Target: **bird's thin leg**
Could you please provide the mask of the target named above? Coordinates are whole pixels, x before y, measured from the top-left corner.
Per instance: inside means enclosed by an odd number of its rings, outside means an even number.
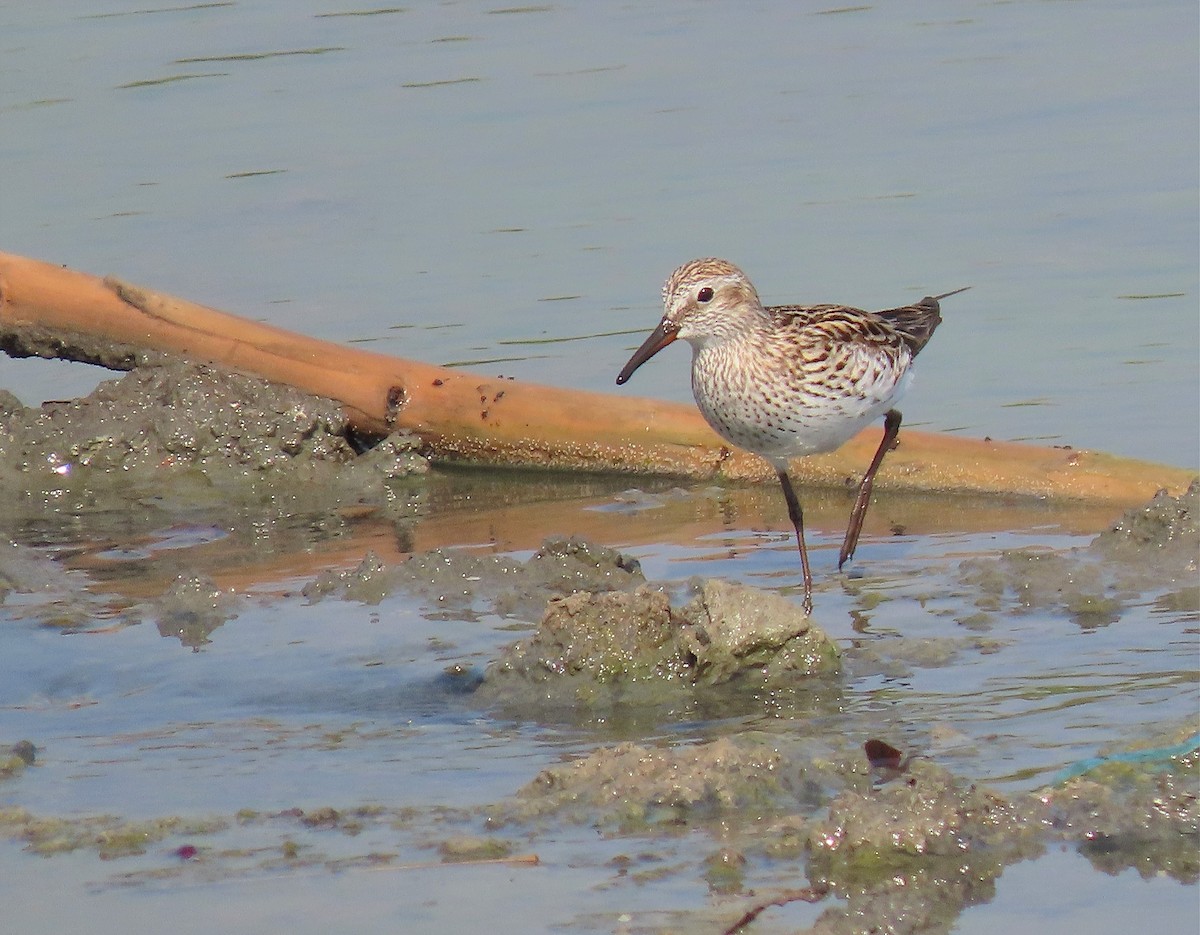
[[[803,516],[801,507],[786,470],[776,469],[781,484],[787,505],[788,513],[796,533],[801,561],[804,585],[804,599],[803,606],[806,613],[812,615],[812,580],[803,529]]]
[[[885,416],[883,437],[870,465],[861,481],[843,544],[840,551],[838,564],[839,570],[853,556],[861,530],[862,524],[870,501],[874,478],[886,454],[896,443],[902,419],[900,411],[890,409]]]

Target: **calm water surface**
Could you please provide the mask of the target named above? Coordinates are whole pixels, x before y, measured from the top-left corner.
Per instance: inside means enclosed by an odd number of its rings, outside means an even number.
[[[401,12],[342,16],[354,6],[293,1],[232,4],[5,4],[0,7],[0,165],[5,179],[0,248],[136,281],[308,333],[436,362],[474,362],[478,370],[607,391],[636,334],[543,344],[605,332],[647,331],[657,319],[659,285],[677,264],[696,255],[725,255],[745,267],[768,302],[837,300],[877,308],[969,284],[973,291],[953,300],[905,409],[910,423],[992,437],[1049,440],[1188,466],[1200,461],[1197,287],[1197,12],[1190,2],[892,4],[832,13],[818,4],[555,4],[509,13],[482,3],[415,4]],[[73,389],[61,366],[0,363],[0,383],[32,398]],[[639,374],[633,392],[687,399],[683,350]]]
[[[925,2],[833,10],[818,4],[552,4],[513,11],[481,3],[416,3],[392,12],[343,4],[267,1],[223,4],[0,3],[0,249],[138,282],[326,339],[547,383],[602,391],[659,314],[658,287],[675,265],[696,255],[724,255],[745,267],[767,301],[841,301],[876,308],[959,287],[905,406],[906,425],[1096,448],[1186,466],[1200,464],[1197,12],[1194,3]],[[498,722],[432,686],[448,664],[481,664],[513,636],[502,619],[446,620],[409,596],[373,608],[279,596],[278,583],[239,598],[238,614],[195,654],[147,622],[111,633],[62,635],[33,625],[22,608],[47,598],[11,595],[0,609],[0,742],[29,737],[46,751],[41,768],[0,790],[0,801],[50,815],[117,814],[131,818],[368,803],[469,806],[507,796],[548,764],[613,738],[576,725]],[[1194,613],[1163,613],[1149,594],[1110,626],[1083,627],[1059,610],[999,614],[985,635],[1001,648],[983,653],[958,621],[973,609],[954,578],[960,558],[1025,544],[1068,548],[1088,541],[1049,523],[1045,530],[908,536],[865,543],[863,568],[884,600],[869,617],[866,636],[958,641],[949,661],[850,679],[842,719],[810,729],[898,736],[964,775],[1013,791],[1047,783],[1062,766],[1196,713]],[[708,899],[699,875],[654,886],[615,885],[609,860],[633,846],[579,830],[535,843],[542,869],[472,868],[124,889],[117,876],[163,863],[161,852],[110,866],[85,853],[40,861],[0,843],[0,903],[20,931],[372,930],[407,923],[439,931],[542,930],[553,924],[611,931],[615,903],[655,925]],[[1103,879],[1077,856],[1059,855],[1005,872],[994,903],[963,915],[960,931],[1126,931],[1131,918],[1165,931],[1195,927],[1195,889],[1163,880]],[[778,534],[737,527],[695,544],[627,542],[653,580],[717,574],[768,587],[795,588],[794,546]],[[98,377],[80,366],[0,359],[0,384],[29,402],[86,392]],[[686,352],[676,350],[637,374],[637,394],[687,399]],[[819,622],[843,642],[864,637],[854,598],[831,584],[819,594]],[[816,532],[819,577],[831,579],[835,534]],[[685,740],[722,732],[721,724],[658,728]],[[352,849],[410,847],[379,831]],[[547,534],[571,530],[571,509],[548,515]],[[486,908],[458,897],[463,891],[489,894]],[[763,730],[796,730],[764,713]],[[812,921],[794,906],[793,929]]]

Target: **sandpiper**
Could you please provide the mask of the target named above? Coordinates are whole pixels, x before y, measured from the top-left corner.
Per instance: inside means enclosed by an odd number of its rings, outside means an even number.
[[[791,458],[835,450],[877,416],[885,416],[882,441],[861,481],[839,557],[839,570],[853,556],[871,494],[874,477],[887,451],[896,445],[902,416],[893,406],[911,382],[913,361],[941,321],[939,301],[964,289],[926,298],[913,305],[873,313],[835,304],[764,307],[748,277],[732,263],[715,257],[689,261],[672,273],[663,290],[665,312],[660,322],[622,369],[615,382],[625,384],[637,368],[679,337],[693,346],[692,390],[699,409],[713,429],[732,444],[764,457],[777,472],[797,538],[803,574],[805,611],[812,611],[812,581],[803,530],[802,510],[787,471]]]

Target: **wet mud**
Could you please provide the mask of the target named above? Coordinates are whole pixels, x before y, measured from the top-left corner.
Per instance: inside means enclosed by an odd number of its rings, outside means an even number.
[[[965,907],[989,900],[1006,866],[1043,855],[1049,847],[1071,845],[1100,872],[1113,875],[1130,868],[1143,877],[1165,876],[1189,885],[1200,879],[1197,844],[1200,806],[1197,750],[1154,762],[1100,764],[1086,775],[1022,795],[1007,796],[970,782],[925,759],[913,758],[901,769],[875,768],[860,751],[813,763],[760,737],[744,736],[676,747],[621,743],[544,771],[506,800],[475,809],[327,806],[197,817],[173,815],[135,822],[106,815],[73,818],[35,815],[19,807],[0,808],[0,832],[40,857],[87,850],[106,860],[155,853],[153,867],[116,873],[116,883],[135,885],[227,880],[318,868],[325,872],[506,859],[535,864],[537,840],[562,825],[584,824],[637,849],[619,869],[646,883],[664,874],[699,873],[722,899],[718,909],[697,910],[690,924],[722,922],[718,931],[737,931],[735,920],[792,899],[828,904],[811,931],[825,933],[859,932],[866,923],[912,933],[948,930]],[[407,850],[371,848],[379,833],[413,839]],[[681,835],[695,835],[692,858],[680,866],[676,847]],[[1180,731],[1154,739],[1164,745],[1183,736]]]
[[[626,703],[663,704],[676,692],[692,693],[712,686],[749,681],[764,691],[810,677],[837,673],[840,654],[838,648],[796,605],[770,592],[715,580],[697,582],[695,598],[674,609],[664,593],[651,587],[598,594],[578,592],[550,602],[533,636],[509,646],[487,670],[479,693],[482,699],[527,707],[536,696],[552,706]]]
[[[369,448],[353,436],[338,404],[256,378],[204,365],[166,362],[103,383],[88,397],[27,408],[6,391],[0,391],[0,485],[19,495],[11,506],[20,513],[37,514],[48,505],[79,512],[117,508],[143,497],[164,497],[168,486],[202,505],[269,495],[294,508],[309,500],[328,508],[357,487],[361,498],[377,490],[379,481],[425,470],[414,440],[401,435]]]
[[[866,920],[895,932],[947,931],[966,907],[990,899],[1005,868],[1066,843],[1107,874],[1126,868],[1195,885],[1200,876],[1200,762],[1193,724],[1163,724],[1134,757],[1119,749],[1059,781],[1025,793],[998,792],[954,774],[920,751],[885,765],[870,761],[857,741],[820,732],[843,704],[847,680],[950,665],[1000,648],[991,634],[1001,616],[1051,608],[1084,628],[1105,628],[1151,591],[1165,613],[1198,613],[1199,484],[1178,497],[1159,495],[1077,549],[1020,548],[961,559],[952,574],[960,636],[835,642],[789,598],[772,590],[708,578],[682,582],[648,582],[636,558],[579,537],[550,538],[526,559],[454,549],[422,550],[397,561],[370,554],[350,568],[328,569],[295,583],[295,594],[310,604],[343,600],[372,607],[403,594],[432,614],[459,621],[504,620],[515,632],[487,663],[450,672],[458,696],[483,719],[575,726],[602,723],[621,736],[542,770],[504,799],[471,808],[366,806],[350,803],[143,820],[35,814],[17,805],[0,808],[0,833],[37,855],[90,851],[104,859],[153,854],[153,864],[117,875],[127,885],[238,878],[304,868],[338,871],[405,864],[523,859],[556,827],[582,825],[633,842],[618,873],[646,880],[670,874],[699,875],[719,900],[692,919],[739,931],[770,906],[801,899],[826,905],[812,932],[861,932]],[[421,483],[427,468],[414,441],[400,437],[365,449],[332,404],[198,365],[138,369],[82,400],[28,409],[0,399],[0,486],[11,506],[0,528],[0,600],[39,594],[30,611],[43,626],[90,630],[142,620],[196,648],[239,613],[243,597],[180,564],[168,585],[116,613],[89,578],[64,575],[61,544],[119,524],[125,542],[174,518],[201,516],[223,535],[240,523],[258,524],[260,543],[302,516],[331,535],[360,511],[386,516],[400,542],[418,510],[408,484]],[[0,738],[0,785],[36,784],[40,752],[29,739]],[[747,721],[718,735],[675,744],[641,729],[678,719]],[[855,611],[866,628],[881,596],[848,580]],[[677,849],[683,835],[694,835],[687,859]],[[754,716],[766,708],[777,720],[767,726]],[[379,846],[390,835],[406,845]]]
[[[399,434],[368,447],[351,432],[337,404],[253,377],[198,364],[164,361],[103,382],[88,397],[24,408],[11,394],[0,391],[0,488],[7,504],[0,519],[0,533],[23,543],[35,539],[69,541],[158,530],[168,520],[228,529],[253,523],[259,540],[286,534],[300,522],[312,522],[334,531],[356,510],[392,511],[400,519],[410,513],[389,482],[423,473],[427,467],[413,439]]]
[[[400,479],[422,475],[428,468],[413,439],[398,435],[364,449],[335,403],[252,377],[200,364],[163,360],[102,383],[87,397],[26,408],[9,393],[0,390],[0,489],[6,506],[0,514],[0,598],[7,592],[55,594],[35,611],[44,623],[66,630],[92,629],[123,611],[77,576],[63,575],[63,551],[103,555],[87,569],[98,577],[133,564],[156,569],[168,586],[136,612],[195,645],[234,613],[228,596],[195,569],[194,546],[237,539],[250,552],[289,547],[306,538],[339,536],[363,511],[389,518],[401,529],[415,514],[411,501],[393,486]]]
[[[1117,621],[1127,604],[1151,589],[1166,589],[1157,601],[1163,609],[1200,610],[1200,590],[1197,586],[1200,530],[1200,483],[1195,482],[1177,498],[1160,491],[1147,506],[1128,510],[1116,524],[1093,539],[1086,548],[1068,551],[1033,548],[1004,551],[999,557],[964,560],[959,569],[959,582],[980,592],[975,602],[982,615],[973,622],[979,624],[1012,597],[1022,609],[1049,608],[1060,610],[1086,628]]]

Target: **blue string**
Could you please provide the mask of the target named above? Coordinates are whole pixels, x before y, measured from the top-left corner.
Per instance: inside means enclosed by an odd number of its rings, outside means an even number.
[[[1090,771],[1107,763],[1116,762],[1134,763],[1159,761],[1187,755],[1200,749],[1200,731],[1186,740],[1173,746],[1127,752],[1089,758],[1078,762],[1060,772],[1054,779],[1054,784],[1060,784]]]

